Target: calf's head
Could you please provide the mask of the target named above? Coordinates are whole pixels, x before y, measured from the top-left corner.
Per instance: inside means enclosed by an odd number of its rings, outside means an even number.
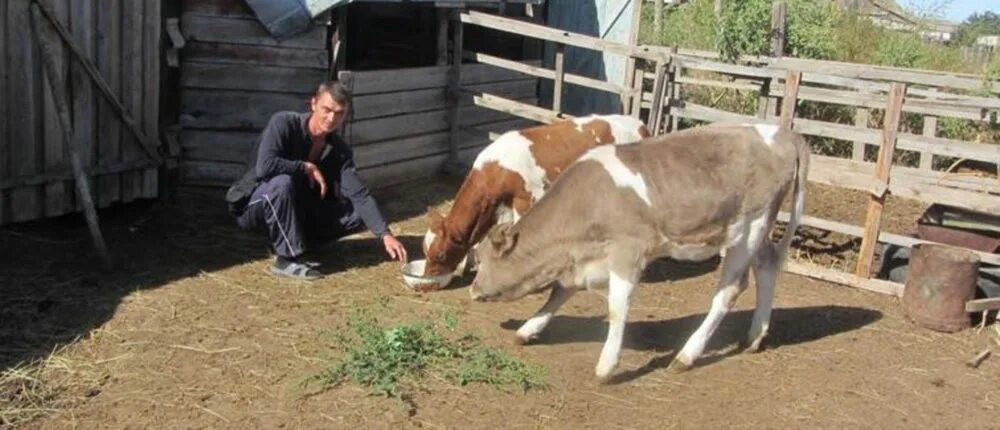
[[[474,301],[508,301],[518,299],[526,295],[544,290],[557,277],[556,272],[549,268],[552,264],[546,264],[549,259],[541,255],[524,255],[518,252],[520,247],[520,233],[515,230],[512,223],[504,223],[498,225],[491,230],[484,244],[477,249],[478,272],[470,288],[470,295]]]
[[[445,226],[444,217],[432,208],[428,213],[430,224],[429,228],[424,237],[423,250],[427,261],[425,265],[424,276],[437,276],[462,271],[464,260],[468,250],[459,238],[454,237]]]

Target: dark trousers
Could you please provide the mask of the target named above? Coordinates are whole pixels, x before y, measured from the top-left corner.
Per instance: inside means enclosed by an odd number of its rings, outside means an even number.
[[[241,229],[266,233],[277,255],[287,258],[298,257],[306,251],[307,243],[331,241],[359,231],[365,226],[349,204],[320,198],[318,189],[310,187],[306,178],[301,176],[278,175],[258,185],[254,191],[246,208],[237,218],[237,223]],[[334,192],[328,188],[327,193]]]

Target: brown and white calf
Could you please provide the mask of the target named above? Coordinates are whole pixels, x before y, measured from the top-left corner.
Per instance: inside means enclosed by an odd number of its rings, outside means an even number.
[[[518,341],[527,342],[538,336],[558,308],[577,290],[607,287],[609,331],[595,370],[598,377],[607,379],[617,364],[630,298],[648,261],[667,256],[678,260],[701,261],[723,252],[721,273],[709,313],[670,365],[673,371],[689,368],[702,353],[707,341],[748,283],[749,267],[753,267],[757,290],[757,302],[748,336],[749,350],[757,350],[768,330],[776,279],[803,211],[810,148],[800,134],[770,125],[738,125],[716,124],[646,139],[641,144],[593,148],[562,174],[542,199],[515,224],[496,225],[478,252],[479,268],[469,294],[477,301],[512,300],[554,285],[546,304],[517,330]],[[767,238],[789,189],[794,188],[791,220],[782,239],[775,245]]]
[[[433,210],[429,211],[430,227],[425,235],[423,250],[427,259],[424,276],[434,276],[463,271],[468,253],[497,222],[516,222],[545,192],[548,187],[562,171],[586,151],[597,146],[636,142],[650,135],[644,124],[638,119],[622,115],[592,115],[524,129],[506,132],[480,152],[459,190],[447,216],[442,216]],[[440,288],[444,285],[428,285],[420,289],[426,291]]]

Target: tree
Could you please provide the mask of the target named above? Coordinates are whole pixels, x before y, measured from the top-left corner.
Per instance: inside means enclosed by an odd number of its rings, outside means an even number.
[[[958,29],[956,40],[960,45],[973,45],[980,36],[993,35],[1000,35],[1000,14],[987,11],[987,12],[978,13],[974,14],[965,20]]]

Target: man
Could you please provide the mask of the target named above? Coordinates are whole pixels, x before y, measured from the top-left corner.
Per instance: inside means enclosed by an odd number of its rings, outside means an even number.
[[[230,187],[226,197],[231,214],[235,216],[240,229],[266,232],[276,257],[270,271],[278,275],[311,280],[322,277],[315,264],[302,259],[308,242],[334,240],[361,230],[362,224],[381,240],[386,251],[391,258],[406,262],[407,254],[405,248],[391,233],[374,199],[358,176],[351,151],[342,139],[334,133],[342,124],[350,107],[351,95],[338,81],[322,83],[310,101],[310,112],[302,113],[284,111],[274,114],[261,134],[255,161],[243,177]]]

